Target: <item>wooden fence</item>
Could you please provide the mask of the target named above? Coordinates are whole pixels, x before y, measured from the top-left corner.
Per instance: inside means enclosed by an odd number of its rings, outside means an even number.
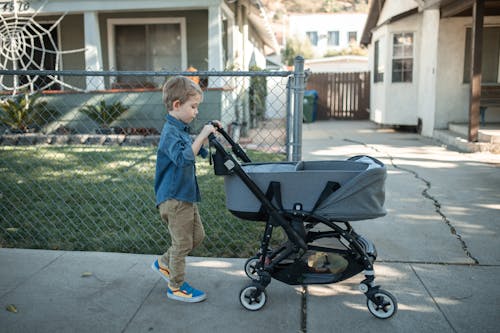
[[[314,73],[309,76],[307,83],[307,90],[316,90],[318,93],[318,99],[317,120],[338,119],[369,119],[370,93],[370,72],[353,72],[351,73]]]

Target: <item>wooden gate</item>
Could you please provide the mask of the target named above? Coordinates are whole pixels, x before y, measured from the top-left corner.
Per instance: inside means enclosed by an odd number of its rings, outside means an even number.
[[[369,119],[370,93],[370,72],[353,72],[351,73],[314,73],[309,76],[307,83],[307,90],[316,90],[318,94],[317,120],[338,119]]]

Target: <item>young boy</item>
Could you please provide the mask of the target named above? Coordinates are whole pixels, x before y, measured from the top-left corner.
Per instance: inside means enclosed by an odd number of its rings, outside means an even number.
[[[163,87],[163,101],[168,112],[161,135],[157,155],[155,182],[156,204],[159,209],[162,220],[167,223],[171,238],[171,247],[152,264],[152,269],[160,274],[168,282],[167,297],[175,300],[187,302],[200,302],[207,298],[205,293],[190,286],[185,280],[185,257],[202,242],[205,234],[196,202],[200,201],[200,193],[195,172],[195,156],[199,155],[205,158],[208,151],[202,146],[211,133],[217,131],[213,125],[205,125],[198,136],[193,140],[189,134],[188,124],[194,120],[198,113],[198,106],[202,102],[203,94],[199,86],[188,78],[181,76],[177,76],[168,80]],[[215,122],[218,127],[221,122]]]

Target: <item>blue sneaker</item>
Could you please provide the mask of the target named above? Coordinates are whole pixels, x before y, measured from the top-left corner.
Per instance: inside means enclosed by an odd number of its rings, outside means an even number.
[[[155,260],[152,264],[151,266],[152,270],[153,270],[159,274],[167,283],[170,282],[170,272],[168,268],[166,268],[160,267],[158,260]]]
[[[167,296],[168,298],[184,302],[189,302],[191,303],[200,302],[206,299],[206,294],[202,291],[196,289],[192,287],[186,282],[184,282],[179,289],[171,289],[169,285],[167,288]]]

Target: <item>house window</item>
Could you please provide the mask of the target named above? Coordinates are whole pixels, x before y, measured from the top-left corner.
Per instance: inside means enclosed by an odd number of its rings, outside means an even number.
[[[392,70],[392,82],[412,82],[413,62],[413,33],[398,33],[393,35],[393,47]]]
[[[500,38],[500,27],[484,27],[483,34],[482,57],[481,64],[482,68],[481,81],[484,83],[499,83],[500,81],[499,74]],[[464,83],[470,83],[471,50],[472,36],[471,28],[466,28],[466,41],[463,79]]]
[[[26,47],[20,55],[23,61],[17,61],[16,69],[29,70],[53,70],[57,69],[57,49],[58,45],[53,44],[58,42],[58,29],[53,29],[53,23],[36,23],[41,29],[36,31],[31,25],[26,25],[26,33],[34,37],[30,40],[31,44],[27,41]],[[37,90],[43,88],[53,90],[61,90],[61,86],[50,76],[41,75],[31,76],[20,75],[19,78],[19,85],[25,85],[32,81],[33,89]],[[42,29],[46,30],[48,34],[41,34],[40,31]],[[4,63],[10,63],[11,59],[5,58]]]
[[[318,35],[317,31],[308,31],[310,32],[306,32],[307,37],[313,46],[317,46],[318,42]]]
[[[384,76],[384,65],[380,58],[380,44],[378,39],[374,44],[374,82],[383,82]]]
[[[121,71],[140,71],[183,70],[187,69],[185,18],[167,18],[145,19],[112,19],[108,20],[109,57],[110,69],[115,69]],[[116,78],[115,86],[122,87],[142,87],[152,85],[157,87],[162,85],[163,78],[151,77],[124,76]]]
[[[328,40],[327,42],[328,46],[338,46],[339,44],[339,31],[328,31]]]
[[[348,38],[347,39],[349,44],[356,43],[357,41],[357,32],[355,31],[350,31],[349,33],[348,31],[348,36],[347,36]]]

